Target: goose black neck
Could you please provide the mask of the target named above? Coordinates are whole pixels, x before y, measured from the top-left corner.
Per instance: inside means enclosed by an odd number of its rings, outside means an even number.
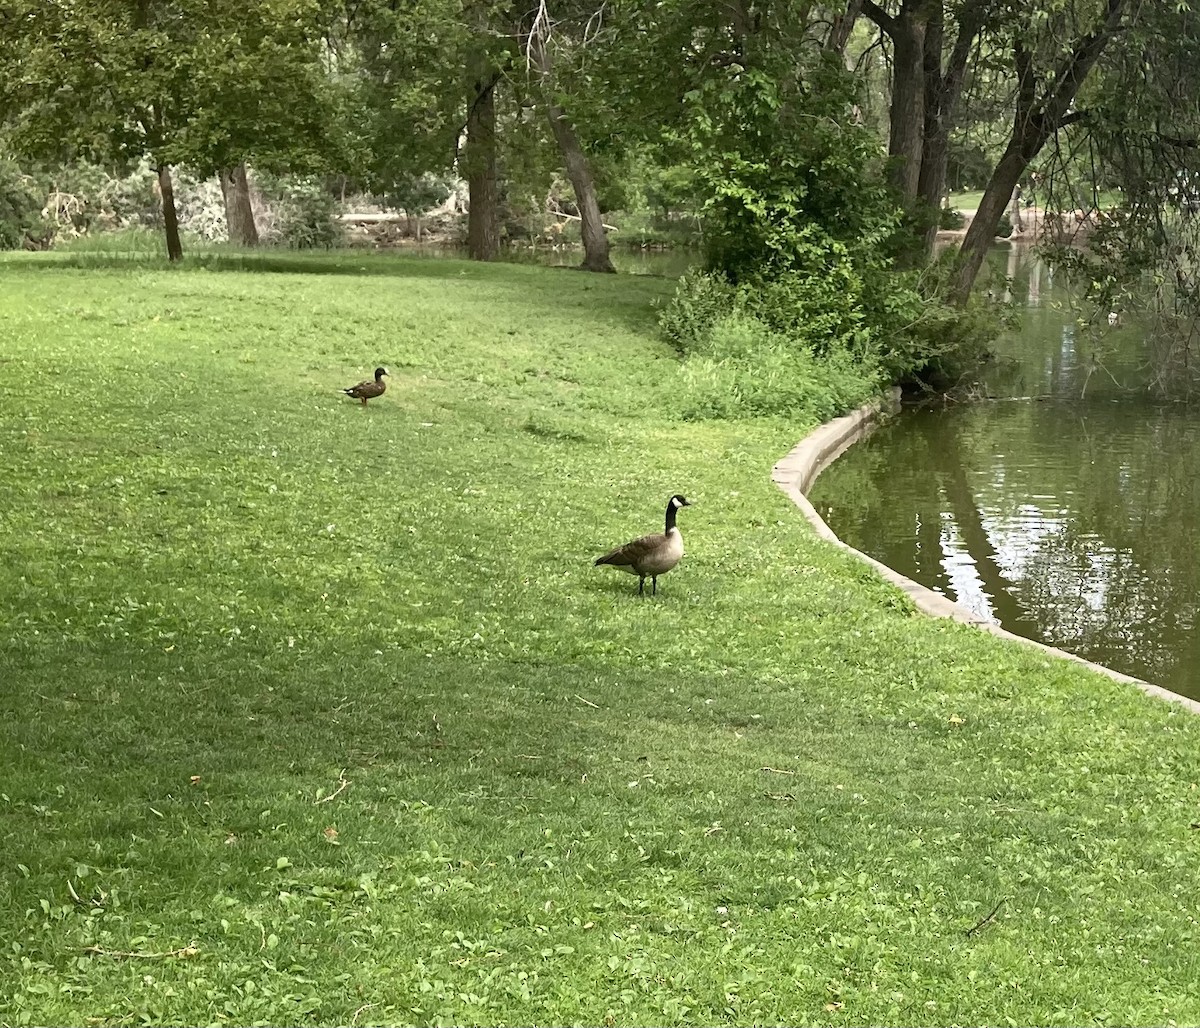
[[[676,517],[678,509],[672,500],[667,505],[665,517],[665,532],[668,533],[676,527]]]

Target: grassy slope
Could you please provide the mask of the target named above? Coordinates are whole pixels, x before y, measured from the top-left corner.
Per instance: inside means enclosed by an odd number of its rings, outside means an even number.
[[[971,630],[922,618],[851,558],[818,542],[768,472],[808,425],[687,423],[674,418],[678,365],[653,333],[650,304],[669,284],[539,269],[396,260],[325,260],[306,265],[340,274],[74,269],[18,262],[0,266],[0,912],[8,929],[0,957],[0,1023],[190,1022],[1049,1023],[1197,1021],[1196,832],[1200,721],[1134,691]],[[589,564],[607,546],[655,526],[672,491],[697,502],[680,517],[690,553],[653,600],[638,601],[634,579]],[[334,393],[383,360],[395,375],[387,397],[363,411]],[[195,944],[193,956],[117,959],[84,949],[162,953]],[[993,923],[965,936],[1003,898]]]

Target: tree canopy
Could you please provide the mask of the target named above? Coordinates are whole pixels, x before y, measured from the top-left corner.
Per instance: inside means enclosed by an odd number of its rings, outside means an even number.
[[[610,270],[602,201],[609,195],[687,213],[701,227],[708,267],[733,281],[770,281],[841,266],[861,284],[886,269],[915,273],[928,266],[948,177],[977,179],[983,198],[953,259],[919,280],[922,293],[964,305],[1017,186],[1036,174],[1042,203],[1092,210],[1102,189],[1123,191],[1086,261],[1104,296],[1131,289],[1131,277],[1153,267],[1172,278],[1172,303],[1188,296],[1194,273],[1186,196],[1196,182],[1199,15],[1188,0],[1161,5],[1115,0],[857,0],[824,4],[800,0],[665,0],[652,6],[628,0],[542,0],[522,6],[499,0],[204,0],[0,0],[0,140],[13,157],[46,161],[152,162],[167,193],[172,165],[204,175],[248,163],[281,173],[321,171],[352,179],[380,196],[415,196],[414,183],[458,176],[470,183],[470,248],[482,260],[494,257],[520,198],[550,191],[558,174],[574,193],[561,215],[580,218],[589,268]]]

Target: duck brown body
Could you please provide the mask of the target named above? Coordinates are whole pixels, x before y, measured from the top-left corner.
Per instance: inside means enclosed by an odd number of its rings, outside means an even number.
[[[345,394],[355,399],[360,399],[363,406],[367,405],[368,400],[382,396],[386,390],[386,384],[382,379],[389,374],[384,367],[376,367],[374,374],[374,378],[365,380],[349,388],[342,390]]]

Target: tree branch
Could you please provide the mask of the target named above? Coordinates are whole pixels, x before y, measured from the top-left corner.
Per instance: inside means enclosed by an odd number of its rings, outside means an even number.
[[[1015,38],[1013,48],[1013,60],[1017,81],[1017,92],[1014,110],[1014,137],[1025,134],[1027,124],[1033,114],[1036,96],[1036,79],[1034,74],[1032,57],[1019,38]]]
[[[1058,119],[1054,126],[1055,129],[1062,129],[1085,119],[1093,112],[1089,109],[1082,109],[1065,113],[1062,117]]]
[[[894,36],[898,30],[898,24],[896,19],[887,13],[872,0],[863,0],[862,7],[862,13],[890,36]]]
[[[1107,0],[1104,19],[1096,29],[1081,40],[1072,53],[1066,56],[1055,72],[1054,80],[1057,85],[1043,105],[1044,116],[1050,124],[1055,124],[1068,113],[1067,109],[1098,58],[1111,37],[1119,31],[1128,0]]]
[[[965,5],[958,14],[958,30],[953,47],[947,62],[942,84],[942,107],[944,112],[953,112],[957,106],[962,90],[966,67],[976,39],[988,20],[994,0],[977,0]]]

